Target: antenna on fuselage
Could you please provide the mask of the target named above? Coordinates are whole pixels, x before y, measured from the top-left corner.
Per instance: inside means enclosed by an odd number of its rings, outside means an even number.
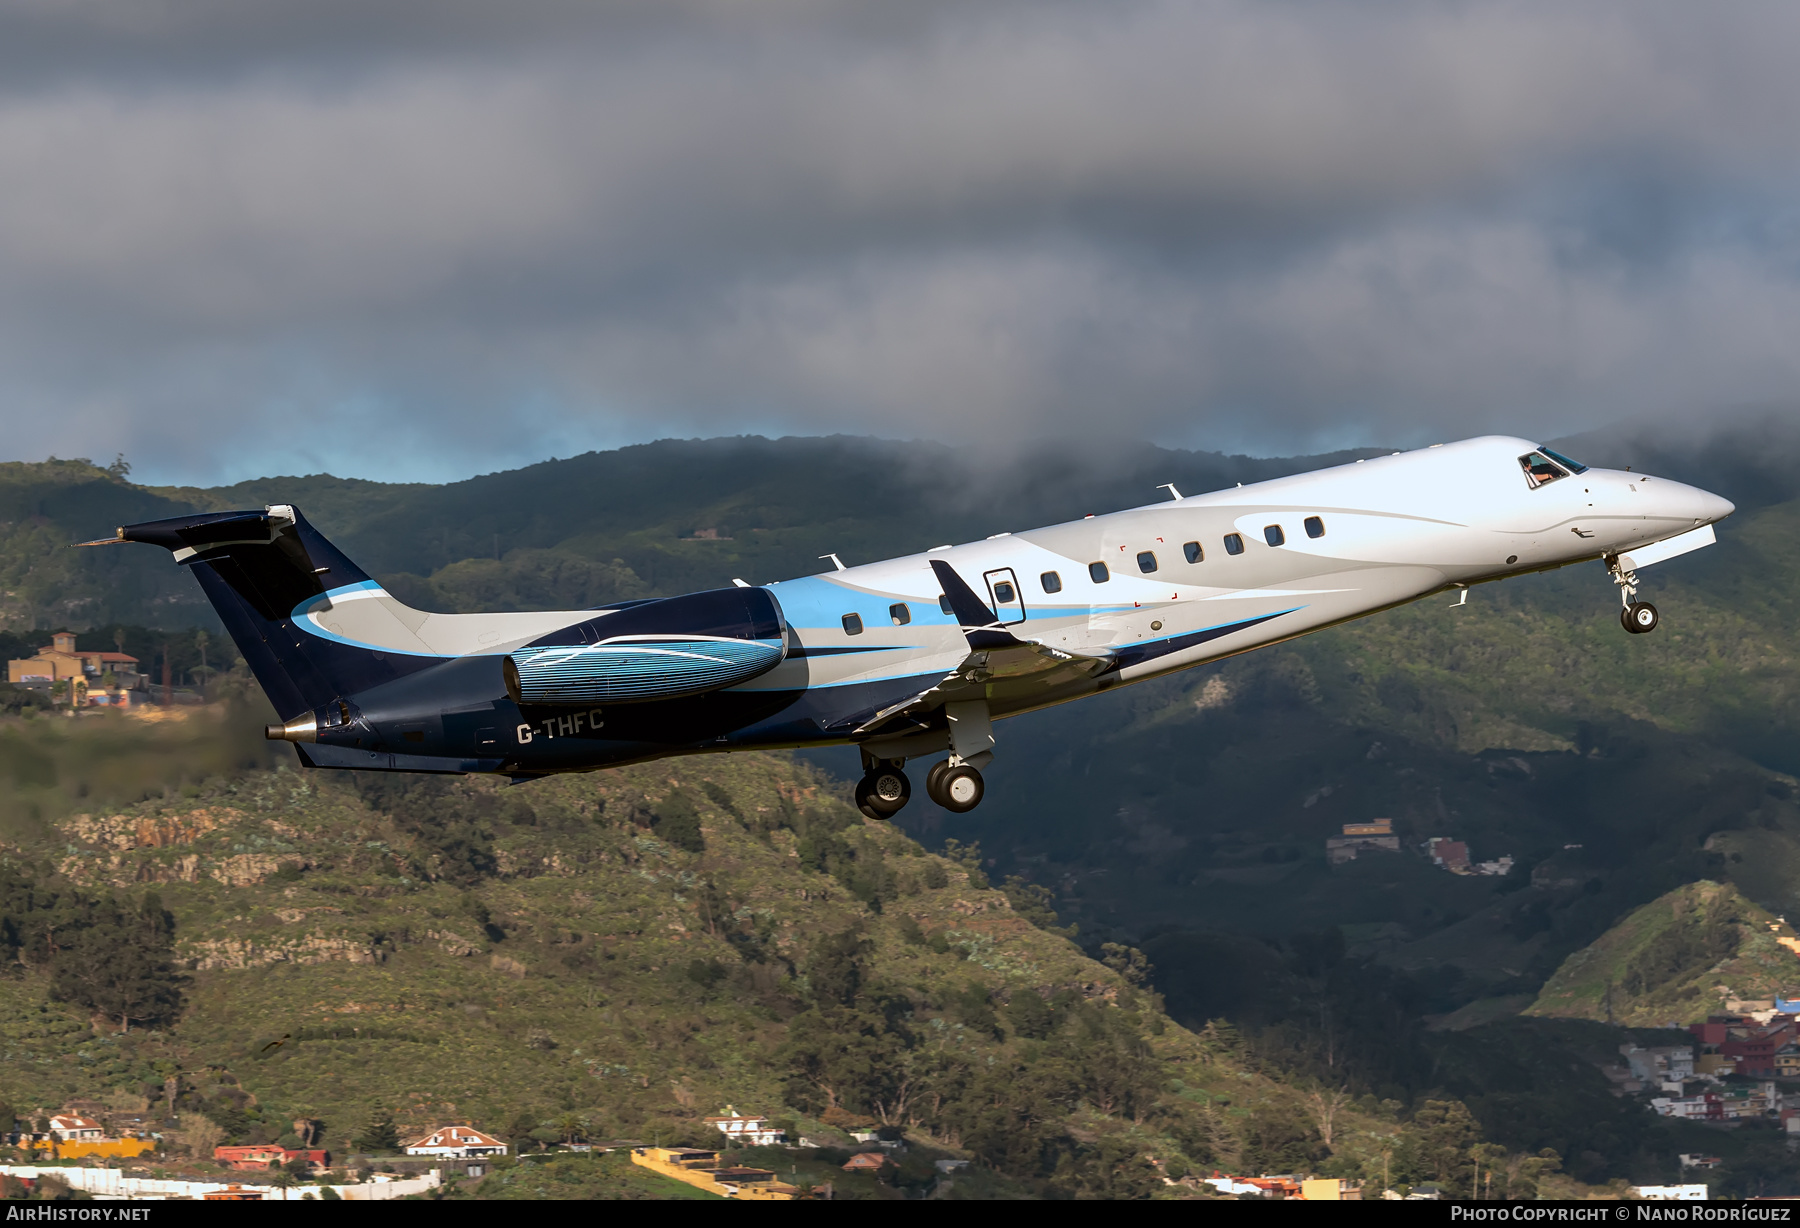
[[[837,555],[836,553],[829,553],[826,555],[818,556],[821,560],[828,559],[833,562],[837,570],[847,570],[846,566]]]
[[[1183,497],[1179,491],[1173,483],[1159,485],[1157,489],[1166,489],[1170,491],[1174,500],[1180,501]]]

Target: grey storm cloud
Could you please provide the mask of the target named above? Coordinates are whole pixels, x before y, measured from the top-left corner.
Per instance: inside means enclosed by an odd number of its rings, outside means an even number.
[[[126,0],[0,0],[0,412],[14,457],[127,452],[146,474],[195,481],[316,467],[374,477],[444,477],[647,437],[752,432],[862,432],[996,445],[1105,436],[1270,452],[1368,442],[1421,442],[1491,429],[1562,434],[1633,414],[1791,400],[1800,366],[1800,75],[1790,70],[1800,11],[1784,5],[1183,3],[509,3],[284,4]]]

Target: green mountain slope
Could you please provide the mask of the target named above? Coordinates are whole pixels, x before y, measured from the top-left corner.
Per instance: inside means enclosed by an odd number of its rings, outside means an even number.
[[[7,845],[0,905],[15,970],[0,982],[0,1098],[29,1115],[76,1095],[104,1094],[124,1104],[178,1077],[183,1136],[193,1143],[282,1135],[295,1117],[322,1118],[338,1151],[382,1109],[407,1129],[467,1117],[514,1136],[580,1133],[706,1142],[701,1116],[728,1103],[761,1108],[820,1138],[865,1121],[903,1124],[924,1145],[977,1157],[1009,1193],[1140,1195],[1169,1190],[1162,1177],[1212,1165],[1279,1168],[1327,1162],[1359,1174],[1413,1129],[1377,1103],[1344,1105],[1328,1147],[1297,1088],[1253,1072],[1228,1032],[1194,1033],[1171,1022],[1122,954],[1109,967],[1030,921],[970,863],[927,853],[894,828],[862,820],[832,781],[778,756],[737,756],[644,767],[508,790],[486,781],[389,782],[283,770],[222,773],[131,806],[16,823]],[[94,981],[86,935],[171,925],[187,1002],[177,1021],[119,1032],[116,1007],[82,1007]],[[1415,1139],[1402,1162],[1420,1180],[1434,1162]]]
[[[1795,940],[1795,931],[1727,885],[1704,881],[1679,888],[1632,912],[1592,944],[1571,955],[1544,986],[1527,1015],[1593,1019],[1642,1026],[1703,1022],[1708,1014],[1726,1010],[1729,1000],[1792,997],[1800,987],[1800,953],[1782,945],[1777,939]]]

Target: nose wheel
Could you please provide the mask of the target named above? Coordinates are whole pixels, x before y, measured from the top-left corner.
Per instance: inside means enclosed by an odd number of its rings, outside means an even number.
[[[1653,603],[1636,601],[1637,587],[1636,573],[1622,570],[1618,556],[1608,555],[1607,559],[1613,582],[1619,587],[1623,608],[1621,612],[1621,624],[1627,632],[1634,634],[1645,634],[1655,630],[1660,622],[1660,615]]]
[[[980,771],[968,763],[954,764],[947,760],[934,765],[927,776],[926,787],[928,797],[939,806],[953,813],[966,813],[978,806],[984,796],[985,786]]]
[[[858,782],[854,791],[855,804],[869,818],[881,821],[890,819],[907,805],[911,792],[910,782],[898,761],[881,761],[873,765]]]

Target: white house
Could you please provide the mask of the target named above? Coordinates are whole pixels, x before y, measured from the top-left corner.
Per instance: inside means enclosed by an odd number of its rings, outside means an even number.
[[[463,1158],[488,1155],[505,1155],[507,1144],[472,1127],[459,1125],[443,1127],[405,1146],[405,1154],[412,1155]]]
[[[101,1123],[89,1118],[72,1114],[53,1115],[49,1120],[49,1131],[53,1138],[60,1141],[79,1141],[98,1140],[104,1138],[104,1129]]]
[[[715,1126],[729,1139],[746,1146],[764,1146],[777,1144],[785,1140],[784,1132],[771,1127],[766,1116],[758,1114],[740,1115],[733,1106],[727,1104],[724,1116],[711,1116],[704,1119],[706,1123]]]
[[[1644,1186],[1630,1186],[1632,1194],[1640,1199],[1652,1201],[1708,1201],[1708,1187],[1704,1184],[1693,1184]]]

